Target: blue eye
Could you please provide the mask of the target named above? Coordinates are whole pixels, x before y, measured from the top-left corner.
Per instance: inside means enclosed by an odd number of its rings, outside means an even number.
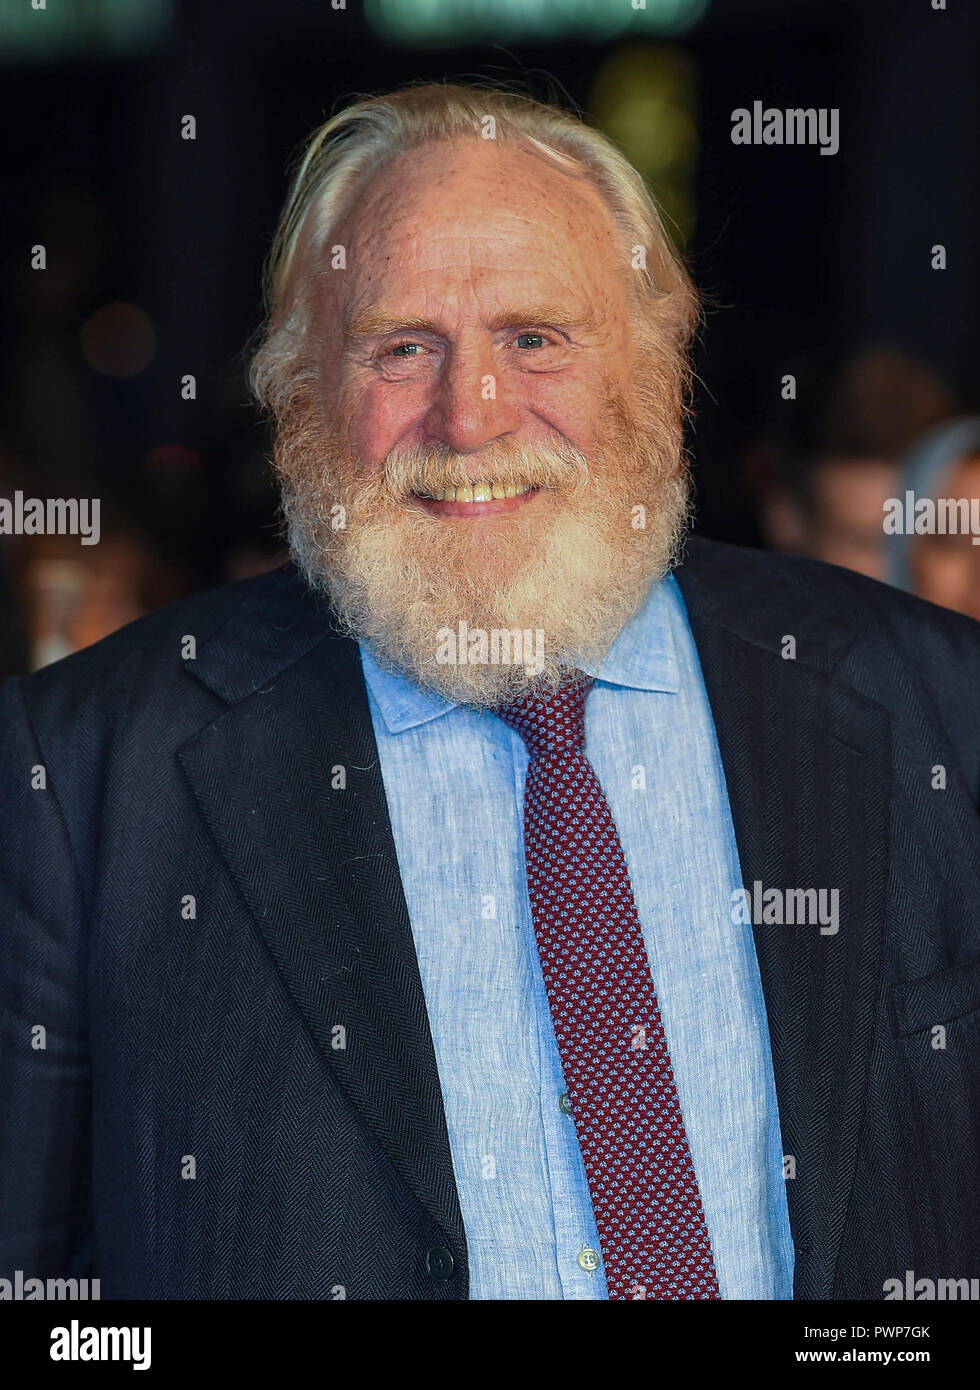
[[[391,350],[391,355],[401,355],[408,356],[415,355],[420,349],[421,345],[414,342],[408,342],[395,345]]]
[[[530,347],[537,347],[542,346],[546,343],[543,335],[532,333],[524,333],[519,335],[516,340],[519,346],[525,347],[528,346],[528,340],[530,340]]]

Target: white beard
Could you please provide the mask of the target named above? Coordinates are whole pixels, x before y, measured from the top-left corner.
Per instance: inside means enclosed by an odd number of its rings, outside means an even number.
[[[440,446],[391,455],[383,473],[364,476],[319,421],[319,412],[309,401],[279,433],[276,455],[292,554],[311,587],[328,596],[341,625],[354,637],[368,642],[378,663],[458,703],[491,709],[530,691],[547,692],[583,665],[598,666],[626,622],[640,609],[652,586],[676,561],[689,519],[689,478],[677,427],[663,450],[641,447],[635,421],[613,407],[612,447],[591,461],[571,446],[493,444],[480,455],[480,476],[550,488],[505,517],[451,518],[430,515],[410,494],[472,480],[473,462]],[[454,641],[462,623],[471,637],[461,646]],[[508,635],[528,634],[518,653]]]

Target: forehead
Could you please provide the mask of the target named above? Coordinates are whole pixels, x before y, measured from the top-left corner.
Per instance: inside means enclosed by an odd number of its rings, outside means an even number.
[[[565,173],[546,158],[514,147],[474,138],[437,143],[400,155],[388,163],[362,192],[330,239],[346,245],[348,270],[338,287],[349,314],[383,298],[397,301],[421,293],[492,300],[522,290],[576,301],[607,313],[625,304],[622,241],[606,203],[591,181]]]

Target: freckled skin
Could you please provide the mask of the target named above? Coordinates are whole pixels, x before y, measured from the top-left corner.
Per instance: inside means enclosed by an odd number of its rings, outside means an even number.
[[[320,360],[325,397],[366,471],[378,471],[393,447],[439,443],[476,458],[494,440],[512,444],[567,441],[591,455],[600,436],[602,409],[612,393],[628,394],[633,362],[622,252],[610,212],[592,185],[564,174],[540,156],[475,138],[437,144],[397,157],[373,180],[335,229],[330,241],[347,247],[347,270],[326,275],[317,322],[323,342]],[[494,378],[495,399],[486,399],[486,377]],[[544,309],[552,315],[542,321],[525,315]]]

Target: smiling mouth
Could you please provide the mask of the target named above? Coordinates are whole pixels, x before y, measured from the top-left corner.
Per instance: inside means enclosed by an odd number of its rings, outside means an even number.
[[[528,485],[506,485],[489,482],[478,482],[471,485],[443,488],[432,494],[416,492],[411,496],[432,514],[446,516],[476,516],[507,513],[525,505],[542,491],[547,490]]]
[[[510,484],[506,485],[490,482],[477,482],[471,485],[444,488],[433,494],[418,493],[414,495],[434,501],[472,502],[487,502],[493,500],[502,500],[534,490],[530,485],[517,486]]]

